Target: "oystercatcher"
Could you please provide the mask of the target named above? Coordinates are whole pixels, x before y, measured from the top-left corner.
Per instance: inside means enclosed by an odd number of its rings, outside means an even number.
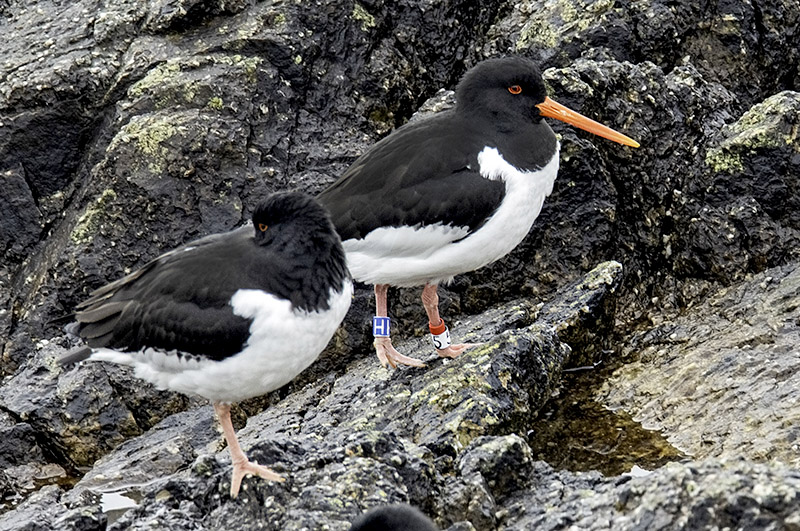
[[[230,404],[270,392],[289,382],[314,361],[327,344],[347,312],[352,298],[352,286],[341,243],[325,210],[313,198],[297,193],[276,193],[258,205],[252,217],[253,224],[228,232],[205,237],[163,254],[140,269],[93,292],[88,300],[78,305],[70,331],[82,337],[88,345],[67,353],[59,362],[64,365],[85,359],[108,361],[133,366],[136,375],[160,388],[208,398],[213,403],[232,457],[233,470],[230,493],[236,498],[245,473],[280,482],[282,478],[270,469],[249,461],[240,447],[230,419]]]
[[[543,117],[553,117],[605,138],[637,148],[636,142],[547,98],[542,76],[534,63],[519,56],[483,61],[467,72],[456,89],[455,108],[402,126],[366,151],[337,181],[319,195],[342,239],[350,271],[355,279],[375,286],[376,312],[372,325],[376,351],[382,364],[424,366],[422,362],[399,353],[391,344],[387,302],[388,286],[409,287],[423,285],[422,302],[427,314],[433,342],[439,356],[456,357],[471,344],[451,344],[448,328],[439,315],[437,287],[441,282],[450,282],[455,275],[480,268],[506,255],[524,239],[541,209],[545,197],[551,193],[559,164],[559,142]]]

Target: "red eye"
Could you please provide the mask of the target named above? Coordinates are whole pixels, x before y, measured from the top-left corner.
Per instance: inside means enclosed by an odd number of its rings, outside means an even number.
[[[508,87],[508,91],[512,94],[517,95],[521,93],[523,88],[519,85],[513,85]]]
[[[268,225],[263,223],[259,223],[258,225],[258,229],[262,232],[266,232],[268,228]]]

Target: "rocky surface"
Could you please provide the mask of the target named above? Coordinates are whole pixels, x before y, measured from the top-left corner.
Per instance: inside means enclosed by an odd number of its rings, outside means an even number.
[[[574,475],[555,472],[543,463],[536,463],[530,476],[547,487],[518,491],[509,502],[503,528],[548,530],[563,529],[633,529],[797,529],[800,524],[800,476],[796,469],[789,469],[781,464],[766,465],[740,460],[701,460],[686,464],[669,464],[645,477],[622,476],[611,481],[594,473]]]
[[[769,270],[748,282],[720,291],[684,315],[633,336],[627,348],[637,353],[637,361],[624,365],[605,384],[603,402],[613,408],[624,408],[650,429],[663,431],[673,445],[695,457],[746,458],[760,461],[777,460],[800,469],[800,351],[800,265],[792,265]],[[698,410],[696,403],[714,403],[715,407]],[[650,367],[658,367],[658,379],[650,377]]]
[[[354,516],[377,503],[407,501],[419,506],[444,529],[518,529],[799,528],[798,503],[797,269],[800,257],[799,23],[798,1],[702,3],[651,1],[468,2],[464,1],[260,2],[254,0],[52,1],[0,1],[0,180],[0,376],[0,493],[5,499],[0,529],[103,529],[112,515],[97,492],[119,489],[140,501],[111,526],[118,529],[268,527],[345,529]],[[242,405],[238,420],[246,448],[290,477],[284,486],[248,481],[244,497],[235,503],[224,495],[229,472],[207,405],[140,385],[124,369],[89,364],[61,373],[51,360],[71,345],[51,319],[66,313],[91,290],[188,239],[240,225],[260,197],[285,187],[317,193],[369,145],[405,120],[439,89],[451,89],[467,68],[484,57],[521,53],[540,61],[553,98],[623,131],[643,143],[636,152],[554,123],[562,141],[562,167],[553,192],[526,241],[500,262],[459,278],[442,293],[442,308],[465,336],[487,342],[457,361],[431,360],[426,370],[379,370],[369,345],[370,293],[360,289],[343,327],[319,362],[285,389]],[[535,415],[559,384],[561,371],[600,362],[613,367],[598,373],[597,401],[632,414],[690,456],[641,478],[555,470],[534,458],[527,441]],[[404,349],[429,359],[417,290],[391,290],[391,308]]]

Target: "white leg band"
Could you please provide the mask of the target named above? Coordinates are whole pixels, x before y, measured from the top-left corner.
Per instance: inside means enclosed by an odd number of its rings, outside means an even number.
[[[431,339],[434,346],[437,350],[442,350],[447,348],[451,345],[450,334],[449,330],[443,320],[440,320],[440,324],[434,327],[429,325],[429,328],[431,332]]]

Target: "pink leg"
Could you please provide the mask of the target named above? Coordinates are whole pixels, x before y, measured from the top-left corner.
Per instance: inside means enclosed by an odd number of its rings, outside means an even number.
[[[439,300],[438,295],[438,286],[434,284],[426,284],[423,289],[421,299],[429,320],[429,326],[438,326],[442,321],[439,313],[438,304]],[[466,343],[464,344],[457,344],[451,345],[443,349],[437,349],[437,353],[442,357],[446,357],[455,358],[468,348],[475,346],[475,344]]]
[[[388,365],[395,369],[398,364],[419,367],[423,367],[426,365],[421,361],[404,355],[398,352],[393,346],[389,337],[376,337],[374,341],[374,345],[379,360],[384,367]],[[387,300],[389,285],[385,284],[378,284],[374,286],[376,305],[376,316],[381,317],[388,317]]]
[[[229,404],[213,403],[213,406],[217,415],[232,458],[233,469],[230,493],[232,498],[236,498],[238,494],[243,477],[247,474],[255,475],[270,481],[284,481],[284,478],[268,468],[249,461],[240,446],[231,421]]]

